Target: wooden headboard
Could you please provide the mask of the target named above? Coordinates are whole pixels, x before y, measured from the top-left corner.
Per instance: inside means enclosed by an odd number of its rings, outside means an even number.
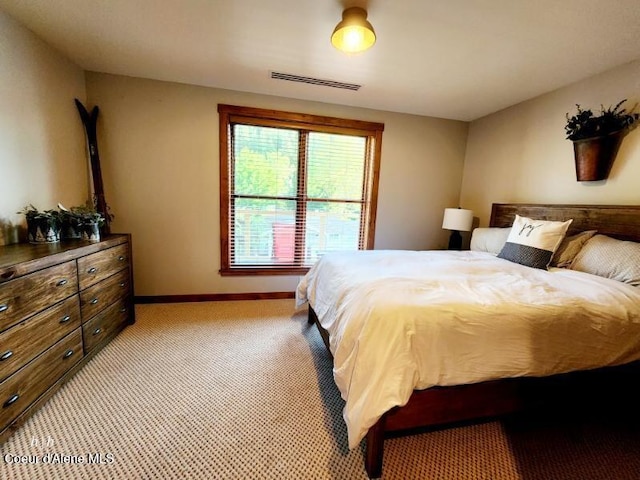
[[[534,219],[560,221],[574,219],[567,234],[571,234],[587,230],[596,230],[601,234],[624,240],[640,242],[640,206],[602,205],[541,204],[506,204],[494,203],[492,209],[490,227],[506,227],[511,226],[516,214]]]

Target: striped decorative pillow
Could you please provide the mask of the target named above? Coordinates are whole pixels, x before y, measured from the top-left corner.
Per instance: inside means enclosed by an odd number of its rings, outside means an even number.
[[[514,222],[506,242],[497,257],[527,266],[540,269],[547,269],[554,253],[565,236],[572,219],[565,222],[537,220],[516,215]]]

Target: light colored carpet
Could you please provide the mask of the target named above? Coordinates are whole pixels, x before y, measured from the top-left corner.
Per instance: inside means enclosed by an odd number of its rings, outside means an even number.
[[[306,323],[306,311],[295,312],[292,299],[136,306],[137,323],[121,333],[1,447],[0,479],[75,479],[366,479],[361,448],[349,452],[341,413],[343,402],[332,380],[332,364],[316,328]],[[640,450],[637,430],[605,426],[585,427],[491,422],[387,440],[382,478],[445,480],[613,479],[640,478]],[[103,454],[104,464],[44,464],[45,454],[64,454],[87,459],[87,455]],[[7,464],[7,455],[24,455],[39,462],[35,464]],[[610,474],[619,462],[627,462],[621,473]]]

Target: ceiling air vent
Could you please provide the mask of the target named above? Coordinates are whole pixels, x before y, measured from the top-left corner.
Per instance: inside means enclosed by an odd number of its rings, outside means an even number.
[[[271,72],[271,78],[276,79],[289,81],[309,84],[349,90],[356,91],[360,89],[362,85],[329,80],[321,79],[278,72]]]

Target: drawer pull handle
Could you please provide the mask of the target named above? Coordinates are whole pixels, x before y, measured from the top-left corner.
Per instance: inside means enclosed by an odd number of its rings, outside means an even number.
[[[93,335],[95,336],[100,334],[102,330],[100,329],[102,328],[97,328],[93,331]]]
[[[8,400],[7,399],[3,405],[3,408],[6,408],[10,406],[18,400],[20,396],[18,394],[14,394]]]
[[[0,304],[0,313],[4,312],[5,311],[9,309],[8,305],[4,304]]]
[[[124,261],[125,257],[121,255],[118,257],[118,261]]]
[[[125,313],[127,310],[127,308],[126,307],[122,307],[120,310],[121,313]]]
[[[118,285],[123,288],[126,286],[126,283],[124,282],[122,282]]]
[[[2,280],[3,281],[7,281],[11,279],[15,276],[16,272],[15,270],[10,270],[1,274],[0,277]]]
[[[66,359],[70,357],[74,354],[74,351],[71,349],[67,350],[63,356],[63,359]]]
[[[96,267],[92,267],[87,270],[87,273],[92,274],[97,272],[97,268]]]
[[[0,356],[0,361],[4,361],[10,358],[13,354],[14,353],[10,350]]]
[[[66,315],[60,319],[59,323],[62,324],[66,323],[72,318],[68,315]]]
[[[98,302],[98,298],[95,298],[93,299],[89,302],[93,305],[97,304]]]
[[[63,279],[59,281],[58,281],[56,285],[59,286],[63,286],[67,284],[68,282],[68,280],[67,279]]]

